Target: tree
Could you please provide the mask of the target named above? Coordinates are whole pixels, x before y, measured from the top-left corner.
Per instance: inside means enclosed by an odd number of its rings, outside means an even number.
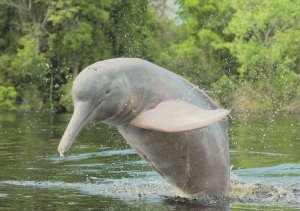
[[[13,86],[0,86],[0,110],[3,111],[11,111],[16,110],[16,104],[15,106],[14,101],[17,95],[17,93]]]
[[[91,63],[110,56],[111,47],[106,36],[108,25],[110,3],[107,1],[93,1],[91,0],[85,1],[67,0],[68,1],[58,0],[51,3],[52,8],[48,11],[50,36],[49,42],[49,57],[51,58],[54,69],[55,68],[63,66],[72,71],[72,75],[76,76],[81,68]]]
[[[11,74],[13,83],[18,93],[19,99],[19,103],[22,104],[24,110],[41,110],[43,107],[44,98],[47,93],[43,92],[47,88],[46,81],[46,76],[48,72],[48,68],[46,60],[43,55],[38,53],[35,49],[36,44],[34,38],[27,37],[25,36],[19,40],[20,48],[18,48],[17,53],[11,61],[11,69],[13,70]]]
[[[127,0],[116,0],[112,5],[110,16],[110,22],[111,26],[110,35],[110,40],[112,44],[112,57],[138,57],[153,61],[158,57],[158,49],[157,40],[155,39],[156,33],[156,23],[154,18],[154,14],[148,9],[148,1],[146,0],[133,1]]]
[[[291,107],[298,109],[300,93],[299,80],[300,69],[299,34],[299,4],[294,0],[271,1],[243,0],[177,0],[180,20],[169,19],[168,1],[162,0],[126,0],[102,1],[88,0],[84,1],[70,0],[0,0],[0,84],[3,98],[9,101],[16,107],[18,103],[24,110],[37,110],[50,109],[60,111],[70,108],[69,92],[72,79],[86,66],[97,61],[117,57],[140,57],[161,65],[183,76],[207,91],[224,105],[243,109],[270,108],[274,109]],[[8,94],[13,93],[11,87],[15,90],[17,96]],[[1,99],[0,106],[5,103]]]
[[[266,92],[268,94],[274,109],[279,109],[293,98],[299,89],[299,76],[300,70],[299,66],[300,58],[299,59],[300,51],[299,45],[300,41],[300,24],[299,20],[300,12],[300,6],[297,1],[292,0],[274,1],[263,0],[263,1],[250,0],[236,1],[229,2],[232,8],[236,11],[228,25],[223,32],[234,37],[233,41],[227,43],[226,45],[232,54],[237,60],[239,64],[238,71],[242,81],[245,81],[257,84],[262,92]]]
[[[71,81],[84,67],[97,61],[115,57],[140,57],[154,61],[159,52],[156,37],[156,20],[153,12],[149,9],[147,0],[127,1],[99,1],[89,0],[85,1],[69,0],[42,1],[38,0],[0,0],[0,36],[0,58],[1,66],[0,83],[6,87],[14,86],[18,96],[12,100],[19,103],[24,110],[40,110],[48,107],[59,110],[63,107],[68,107],[66,103]]]
[[[51,0],[39,1],[41,0],[0,0],[0,5],[5,5],[5,6],[10,8],[14,8],[18,16],[19,20],[19,23],[22,25],[22,29],[27,35],[28,33],[32,34],[35,39],[35,47],[37,52],[40,52],[42,47],[43,36],[48,33],[48,32],[46,28],[47,20],[47,11],[49,7]]]
[[[235,65],[228,50],[221,45],[230,38],[223,33],[224,28],[230,19],[232,13],[232,9],[226,6],[223,1],[187,0],[179,0],[178,2],[180,6],[179,15],[182,19],[183,23],[179,26],[185,33],[185,35],[179,43],[171,45],[170,49],[168,49],[167,54],[171,55],[170,59],[176,57],[173,61],[176,72],[183,74],[188,78],[192,79],[193,82],[207,88],[222,75],[226,73],[229,74],[234,73]],[[166,63],[171,63],[168,59]]]

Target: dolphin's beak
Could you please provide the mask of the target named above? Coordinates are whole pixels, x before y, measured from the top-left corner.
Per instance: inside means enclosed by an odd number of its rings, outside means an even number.
[[[79,102],[74,105],[74,112],[70,121],[59,144],[58,149],[58,151],[62,157],[69,149],[70,149],[75,139],[84,126],[88,123],[89,119],[90,113],[91,112],[89,108],[90,106],[85,102]]]

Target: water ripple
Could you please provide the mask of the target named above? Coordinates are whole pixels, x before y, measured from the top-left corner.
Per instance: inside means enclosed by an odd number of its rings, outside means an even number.
[[[58,155],[41,156],[37,156],[38,159],[41,160],[47,160],[52,162],[53,163],[59,163],[67,161],[75,161],[87,159],[97,157],[103,157],[119,155],[125,156],[123,155],[128,155],[137,154],[131,149],[125,149],[123,150],[109,150],[97,152],[85,153],[72,154],[67,156],[61,157],[57,154]]]

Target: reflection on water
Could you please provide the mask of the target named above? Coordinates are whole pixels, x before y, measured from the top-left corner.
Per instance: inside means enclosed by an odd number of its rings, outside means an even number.
[[[231,161],[233,166],[232,186],[230,196],[221,203],[215,203],[211,199],[208,204],[200,200],[188,200],[176,198],[172,188],[138,156],[125,142],[115,129],[104,125],[95,126],[91,125],[82,132],[68,155],[63,158],[59,157],[56,148],[71,115],[46,115],[9,113],[0,115],[0,209],[12,209],[16,210],[24,208],[37,210],[44,209],[105,209],[170,210],[235,210],[251,208],[262,209],[286,208],[295,209],[300,207],[300,129],[299,116],[251,117],[242,115],[233,117],[231,121],[230,133]]]

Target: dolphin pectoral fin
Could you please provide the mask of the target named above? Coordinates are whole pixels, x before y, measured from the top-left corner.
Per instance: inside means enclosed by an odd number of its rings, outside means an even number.
[[[169,100],[161,103],[152,109],[146,110],[140,114],[130,122],[131,125],[142,128],[165,132],[180,132],[193,130],[202,128],[210,125],[222,119],[227,116],[230,112],[230,110],[223,109],[209,110],[202,109],[194,105],[184,101]]]

